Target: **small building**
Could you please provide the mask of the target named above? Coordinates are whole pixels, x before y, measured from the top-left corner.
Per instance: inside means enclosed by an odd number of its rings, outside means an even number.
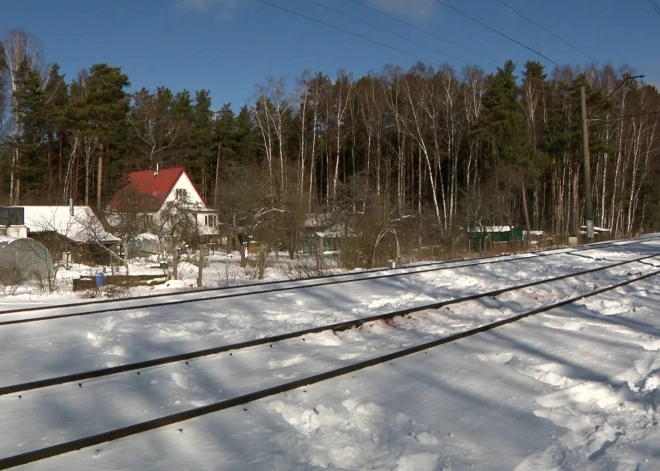
[[[132,238],[128,244],[128,258],[142,257],[146,257],[159,254],[162,250],[160,239],[156,235],[149,233],[142,233]]]
[[[597,226],[594,226],[594,234],[595,238],[602,241],[611,238],[612,232],[611,234],[611,229]],[[579,234],[586,235],[586,225],[582,225],[580,229]]]
[[[303,234],[302,241],[302,250],[303,254],[313,255],[318,253],[322,253],[327,251],[335,253],[340,251],[341,243],[341,233],[336,226],[323,231]]]
[[[187,213],[195,228],[196,235],[206,241],[218,236],[218,212],[207,207],[198,190],[194,185],[183,167],[157,169],[132,172],[128,174],[122,187],[117,191],[108,205],[109,214],[108,219],[114,226],[121,219],[122,215],[137,214],[148,223],[141,229],[154,230],[148,226],[158,226],[159,222],[165,224],[166,214],[170,209]]]
[[[513,226],[504,225],[502,226],[479,226],[469,229],[469,248],[472,250],[480,250],[489,244],[514,243],[519,242],[523,240],[523,229]]]
[[[12,285],[17,286],[25,281],[34,279],[43,281],[49,279],[54,274],[52,259],[48,249],[41,243],[33,239],[21,237],[17,238],[8,236],[4,234],[6,228],[0,226],[0,284],[4,286]]]
[[[43,243],[55,260],[61,260],[66,263],[70,260],[81,263],[103,264],[109,261],[119,243],[120,239],[109,233],[99,218],[89,206],[28,206],[0,207],[0,220],[5,214],[14,222],[22,221],[26,229],[26,236]],[[13,226],[7,226],[8,235]]]

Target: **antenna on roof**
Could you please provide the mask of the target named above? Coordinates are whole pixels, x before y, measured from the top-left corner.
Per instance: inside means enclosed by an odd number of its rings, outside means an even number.
[[[159,163],[156,163],[156,169],[154,173],[154,176],[158,176],[159,174]]]

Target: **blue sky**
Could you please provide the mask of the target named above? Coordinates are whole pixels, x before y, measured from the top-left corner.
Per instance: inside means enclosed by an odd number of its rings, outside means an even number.
[[[136,88],[164,85],[176,90],[210,89],[216,109],[229,100],[236,109],[254,96],[256,84],[264,81],[267,76],[286,77],[291,84],[305,68],[333,75],[340,67],[358,77],[370,71],[380,71],[386,62],[409,68],[417,59],[252,0],[1,0],[0,34],[3,38],[11,28],[22,28],[42,40],[46,63],[58,62],[68,78],[98,61],[120,66]],[[431,0],[266,0],[280,6],[329,23],[436,63],[448,62],[459,71],[466,63],[479,65],[490,72],[510,58],[520,65],[528,59],[539,59],[551,68],[552,64]],[[509,4],[604,64],[610,60],[616,67],[627,63],[646,76],[646,81],[660,84],[660,18],[646,0],[504,0]],[[496,0],[446,0],[451,4],[537,50],[560,64],[588,64],[590,60],[513,13]],[[423,47],[326,10],[311,2],[321,3],[429,46]],[[433,34],[429,35],[359,6],[360,2],[384,11]],[[440,39],[460,45],[462,49]]]

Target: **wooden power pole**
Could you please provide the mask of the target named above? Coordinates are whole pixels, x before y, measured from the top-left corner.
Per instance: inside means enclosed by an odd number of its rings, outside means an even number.
[[[590,155],[589,146],[589,122],[586,104],[586,95],[585,86],[580,87],[581,101],[581,110],[583,126],[583,142],[584,164],[585,219],[586,221],[586,242],[590,243],[594,241],[594,230],[593,207],[591,184]]]

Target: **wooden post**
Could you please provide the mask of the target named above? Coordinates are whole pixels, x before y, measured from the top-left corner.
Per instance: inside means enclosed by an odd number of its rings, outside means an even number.
[[[594,232],[593,209],[591,185],[590,155],[589,144],[589,127],[586,103],[586,96],[585,87],[580,87],[581,101],[581,110],[583,125],[583,149],[584,165],[585,205],[586,239],[587,243],[594,242]]]
[[[204,246],[200,244],[199,247],[198,266],[197,287],[200,288],[202,287],[202,279],[204,260]]]

